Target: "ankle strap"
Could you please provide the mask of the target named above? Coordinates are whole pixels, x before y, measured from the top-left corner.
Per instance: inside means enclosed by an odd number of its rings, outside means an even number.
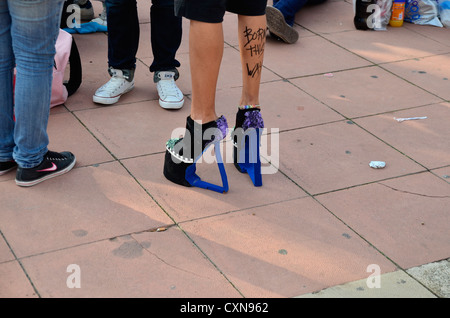
[[[251,104],[247,105],[242,105],[237,108],[240,109],[251,109],[258,108],[259,110],[260,106],[261,105],[254,104]]]

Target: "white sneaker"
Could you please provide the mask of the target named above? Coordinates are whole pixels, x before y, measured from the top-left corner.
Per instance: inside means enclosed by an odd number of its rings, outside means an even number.
[[[111,68],[107,71],[111,74],[111,79],[105,84],[98,89],[95,93],[93,97],[93,102],[102,104],[109,105],[116,103],[122,95],[130,91],[134,88],[134,70],[120,70]]]
[[[176,72],[170,71],[159,71],[155,76],[157,79],[157,89],[159,97],[159,103],[162,108],[167,109],[179,109],[183,106],[184,102],[184,98],[183,94],[176,84],[174,77]]]
[[[103,10],[99,15],[99,17],[92,19],[91,22],[95,22],[103,26],[107,26],[107,21],[106,6],[104,2],[103,4]]]

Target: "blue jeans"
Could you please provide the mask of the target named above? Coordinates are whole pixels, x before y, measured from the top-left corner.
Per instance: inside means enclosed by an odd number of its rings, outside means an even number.
[[[287,24],[291,26],[293,26],[296,13],[303,7],[307,4],[310,5],[314,5],[322,3],[326,1],[327,0],[274,0],[273,2],[273,6],[282,12],[283,15]]]
[[[2,162],[14,159],[20,167],[31,168],[40,164],[47,151],[48,142],[47,127],[49,115],[55,50],[55,44],[59,31],[63,0],[0,0],[0,161]],[[13,86],[14,68],[16,68],[15,94],[13,94]]]
[[[136,0],[106,0],[108,28],[108,65],[116,69],[134,69],[136,64],[136,54],[138,49],[140,32]],[[174,0],[152,0],[152,4],[150,12],[151,26],[151,42],[154,59],[150,67],[150,72],[170,70],[180,66],[180,64],[175,58],[176,53],[180,45],[182,37],[182,22],[181,17],[176,17],[174,13]]]

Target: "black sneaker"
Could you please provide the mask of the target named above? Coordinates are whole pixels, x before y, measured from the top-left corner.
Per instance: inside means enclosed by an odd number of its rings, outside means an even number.
[[[287,24],[282,12],[276,8],[272,6],[267,6],[266,9],[267,28],[269,29],[271,35],[275,35],[277,39],[280,39],[288,44],[292,44],[298,41],[299,36],[298,32],[291,26],[288,23]]]
[[[89,21],[93,19],[94,17],[94,10],[92,4],[89,0],[79,0],[78,3],[80,10],[80,17],[82,21]]]
[[[4,162],[0,162],[0,175],[3,175],[12,170],[16,168],[17,167],[17,163],[16,162],[12,160],[13,161]]]
[[[75,156],[69,152],[62,152],[60,153],[48,151],[43,160],[37,167],[31,168],[24,168],[18,167],[16,175],[16,184],[20,186],[32,186],[46,180],[66,173],[72,169],[75,164],[76,160]]]

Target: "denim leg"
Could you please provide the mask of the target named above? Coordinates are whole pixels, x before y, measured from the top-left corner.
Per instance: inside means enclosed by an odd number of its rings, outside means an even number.
[[[288,25],[293,26],[295,18],[295,14],[309,1],[307,0],[278,0],[274,6],[274,7],[281,11]]]
[[[176,53],[181,43],[182,35],[182,18],[175,16],[174,9],[174,0],[152,0],[151,13],[150,11],[151,27],[151,38],[152,50],[154,57],[150,70],[151,72],[169,70],[179,67],[180,63],[175,59]]]
[[[14,139],[13,101],[13,82],[14,66],[15,64],[11,41],[11,18],[9,12],[7,0],[0,0],[0,162],[4,162],[13,159],[13,150],[15,146]]]
[[[108,28],[108,62],[109,66],[118,69],[134,69],[136,66],[136,54],[138,49],[140,32],[136,0],[105,0],[106,5]]]
[[[7,0],[11,19],[11,36],[16,65],[15,104],[15,116],[16,120],[14,134],[15,146],[13,156],[17,163],[24,168],[31,168],[38,165],[47,151],[48,142],[47,127],[50,108],[51,90],[55,50],[55,44],[59,31],[63,1],[59,0]]]

